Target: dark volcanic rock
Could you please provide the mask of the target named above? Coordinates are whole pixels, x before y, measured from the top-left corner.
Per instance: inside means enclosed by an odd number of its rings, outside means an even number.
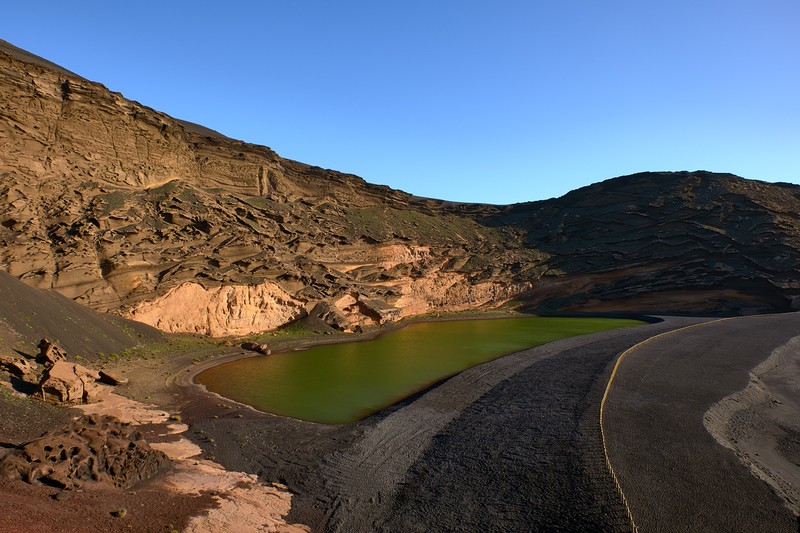
[[[40,438],[18,447],[0,460],[0,475],[7,479],[20,479],[30,483],[40,483],[64,489],[71,489],[110,486],[121,488],[129,488],[137,482],[151,477],[168,464],[168,458],[162,452],[152,449],[137,430],[113,417],[92,415],[78,418],[67,428],[50,432]]]
[[[796,274],[800,265],[800,186],[763,183],[730,175],[701,172],[645,173],[612,179],[570,192],[559,199],[508,206],[502,214],[488,218],[486,223],[524,227],[527,243],[549,253],[548,270],[525,299],[528,308],[537,311],[654,311],[736,313],[791,310],[800,292],[800,277]]]

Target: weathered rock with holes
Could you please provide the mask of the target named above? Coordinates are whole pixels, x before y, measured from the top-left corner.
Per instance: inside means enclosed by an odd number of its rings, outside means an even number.
[[[152,449],[137,430],[113,417],[107,416],[91,415],[78,418],[69,427],[50,432],[35,440],[20,446],[0,459],[0,477],[7,479],[20,479],[32,484],[44,484],[67,490],[83,488],[97,488],[108,487],[129,488],[139,481],[150,478],[170,462],[163,452]]]
[[[36,364],[29,360],[21,357],[1,355],[0,358],[0,368],[7,371],[16,376],[26,381],[38,382],[37,377],[39,372],[39,368]]]

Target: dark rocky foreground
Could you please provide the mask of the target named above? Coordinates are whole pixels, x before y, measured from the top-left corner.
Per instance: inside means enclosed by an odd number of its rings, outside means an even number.
[[[51,431],[39,438],[11,450],[0,459],[0,478],[11,480],[20,479],[32,484],[43,485],[69,490],[75,490],[90,486],[129,488],[138,482],[150,478],[168,465],[169,461],[163,452],[152,449],[139,431],[113,417],[91,415],[77,418],[67,427]]]
[[[235,415],[199,396],[185,408],[196,438],[226,467],[247,470],[267,481],[282,481],[298,494],[289,521],[308,523],[317,531],[514,530],[584,530],[627,531],[629,523],[604,464],[598,431],[599,403],[615,356],[626,348],[653,335],[700,319],[669,319],[661,323],[568,339],[521,352],[472,368],[392,408],[353,425],[326,426],[252,412]]]

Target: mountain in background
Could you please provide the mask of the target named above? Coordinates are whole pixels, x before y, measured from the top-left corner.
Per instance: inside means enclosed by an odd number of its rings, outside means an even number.
[[[169,117],[0,40],[0,268],[34,287],[51,289],[97,310],[110,312],[172,332],[196,332],[215,336],[240,335],[271,329],[311,314],[343,330],[424,313],[496,307],[507,302],[533,312],[640,312],[745,313],[791,310],[799,293],[800,187],[702,172],[636,174],[581,188],[557,199],[506,206],[457,203],[421,198],[345,174],[284,159],[268,148],[231,139],[209,129]]]

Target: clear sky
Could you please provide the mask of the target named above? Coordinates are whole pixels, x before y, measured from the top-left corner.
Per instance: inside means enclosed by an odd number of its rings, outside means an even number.
[[[470,202],[507,203],[549,198],[602,179],[647,170],[711,170],[762,180],[800,182],[800,4],[799,0],[539,1],[415,0],[198,2],[41,1],[3,5],[1,38],[160,111],[207,126],[232,137],[269,146],[285,157],[350,173],[418,195]]]

